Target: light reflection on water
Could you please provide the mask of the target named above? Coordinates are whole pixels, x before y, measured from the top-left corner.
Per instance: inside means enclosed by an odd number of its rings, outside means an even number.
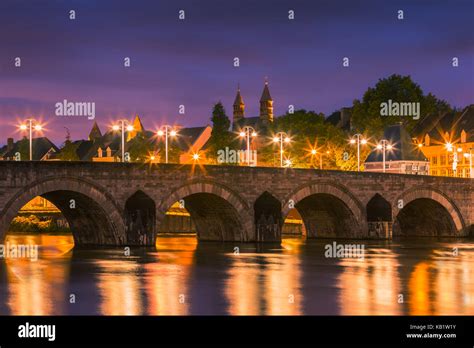
[[[26,244],[33,243],[41,245],[39,261],[20,259],[0,259],[0,314],[27,315],[78,314],[135,315],[145,314],[159,315],[215,314],[258,315],[342,314],[347,315],[381,315],[474,314],[474,243],[470,241],[437,241],[432,239],[364,242],[366,251],[365,260],[324,258],[324,245],[333,241],[315,240],[285,239],[281,245],[271,245],[198,243],[194,237],[159,237],[155,248],[139,248],[131,250],[131,256],[125,256],[122,249],[74,250],[71,236],[33,235],[7,235],[6,243]],[[453,248],[458,248],[459,256],[453,256]],[[75,303],[70,303],[71,294],[75,295]],[[234,253],[234,246],[239,246],[239,254]]]

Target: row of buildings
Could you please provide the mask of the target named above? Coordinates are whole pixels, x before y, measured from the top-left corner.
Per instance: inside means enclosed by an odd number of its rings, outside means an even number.
[[[384,138],[394,147],[385,153],[385,172],[396,173],[445,176],[470,177],[470,156],[474,155],[474,105],[470,105],[462,110],[440,114],[433,114],[420,121],[410,134],[401,124],[385,128]],[[121,160],[121,136],[119,132],[109,131],[102,133],[98,125],[94,123],[87,139],[73,142],[78,160],[84,161],[113,162]],[[245,104],[239,87],[233,105],[232,131],[238,131],[249,125],[261,135],[252,139],[251,148],[258,149],[268,132],[268,126],[274,122],[273,102],[267,81],[265,83],[260,100],[260,111],[258,116],[248,118],[245,114]],[[179,163],[190,163],[193,155],[205,149],[211,136],[212,127],[208,125],[201,127],[177,127],[178,135],[172,142],[180,150]],[[33,160],[58,160],[61,156],[61,150],[46,137],[33,138]],[[129,151],[135,137],[139,134],[147,139],[155,137],[156,133],[145,129],[138,114],[133,121],[133,131],[127,133],[125,152]],[[329,117],[327,121],[351,134],[351,108],[343,108]],[[6,145],[0,149],[0,160],[15,160],[17,155],[25,145],[26,138],[15,142],[9,137]],[[365,171],[383,171],[383,151],[374,149],[365,161],[364,167]],[[154,162],[160,162],[159,153],[152,157]],[[265,165],[263,162],[256,165]]]

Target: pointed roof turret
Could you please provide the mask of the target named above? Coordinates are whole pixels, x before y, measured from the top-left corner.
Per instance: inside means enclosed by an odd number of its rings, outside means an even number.
[[[98,126],[97,122],[94,121],[93,127],[92,128],[89,134],[88,139],[91,141],[93,141],[102,137],[102,134]]]
[[[267,101],[271,101],[272,99],[269,90],[268,84],[268,80],[266,79],[265,78],[265,83],[261,98],[260,97],[260,102]]]
[[[238,106],[244,104],[243,99],[240,92],[240,85],[238,85],[238,87],[236,97],[233,105],[236,106]]]
[[[133,131],[129,132],[128,131],[127,141],[129,141],[135,137],[136,137],[138,133],[142,133],[144,132],[144,128],[142,123],[141,120],[138,115],[136,115],[132,125],[133,127]]]
[[[142,124],[141,120],[137,114],[133,122],[133,126],[134,130],[136,133],[145,131],[144,130],[144,128]]]

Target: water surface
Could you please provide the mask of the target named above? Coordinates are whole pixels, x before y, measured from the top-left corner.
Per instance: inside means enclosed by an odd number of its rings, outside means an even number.
[[[325,240],[284,239],[281,245],[198,243],[194,237],[159,237],[155,248],[134,248],[127,257],[123,249],[111,248],[91,250],[73,249],[72,237],[48,235],[8,235],[6,242],[23,244],[34,243],[40,244],[40,257],[36,262],[25,259],[0,259],[0,314],[29,315],[74,314],[137,315],[183,315],[194,314],[271,315],[282,314],[291,315],[312,314],[335,315],[427,315],[474,315],[474,242],[469,240],[443,240],[429,239],[359,242],[365,244],[365,256],[363,260],[355,258],[338,259],[324,257],[325,245],[333,241]]]

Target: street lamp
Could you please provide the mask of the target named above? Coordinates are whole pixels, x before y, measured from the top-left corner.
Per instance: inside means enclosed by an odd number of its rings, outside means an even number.
[[[360,171],[360,144],[364,144],[363,145],[367,144],[367,140],[365,139],[361,139],[361,138],[363,135],[359,133],[358,133],[354,135],[355,139],[353,137],[350,141],[351,144],[353,144],[357,143],[357,160],[358,166],[357,166],[359,173]]]
[[[470,174],[470,178],[474,178],[473,158],[473,152],[474,148],[469,148],[469,153],[465,153],[464,156],[467,158],[469,158],[469,164]]]
[[[280,143],[280,167],[283,167],[283,142],[288,143],[291,141],[291,140],[285,132],[279,132],[274,136],[273,141],[275,143]]]
[[[165,163],[168,163],[168,140],[169,136],[174,137],[177,135],[177,131],[173,129],[173,127],[169,125],[163,125],[160,130],[157,131],[157,135],[161,137],[161,136],[165,135]]]
[[[376,148],[379,150],[383,150],[383,171],[385,174],[386,170],[386,164],[385,166],[386,160],[386,150],[390,150],[389,151],[393,149],[393,146],[387,142],[389,141],[385,139],[382,139]]]
[[[134,129],[133,125],[127,120],[123,119],[116,121],[120,123],[121,124],[116,124],[111,127],[115,131],[121,131],[121,146],[122,162],[125,162],[125,130],[129,132],[133,131]]]
[[[254,128],[250,126],[246,126],[242,128],[242,130],[239,135],[240,135],[241,138],[246,137],[247,145],[247,163],[249,167],[250,165],[250,136],[255,137],[258,135],[257,134]]]
[[[43,129],[41,125],[39,124],[37,120],[30,118],[24,121],[28,123],[26,124],[24,123],[20,125],[20,129],[24,131],[28,129],[29,131],[29,160],[32,161],[33,159],[32,141],[33,141],[32,135],[33,129],[38,132],[42,130]]]

